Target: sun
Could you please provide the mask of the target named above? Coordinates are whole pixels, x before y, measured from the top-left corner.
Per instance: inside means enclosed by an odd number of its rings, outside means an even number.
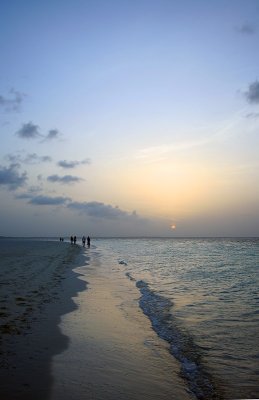
[[[175,230],[176,229],[176,225],[174,224],[172,224],[171,227],[172,230]]]

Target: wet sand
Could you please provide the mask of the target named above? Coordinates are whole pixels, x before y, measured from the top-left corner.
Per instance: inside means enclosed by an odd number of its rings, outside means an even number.
[[[52,372],[54,379],[50,400],[79,400],[83,399],[108,400],[122,399],[126,400],[165,399],[189,399],[194,398],[187,392],[185,383],[179,375],[180,371],[178,362],[169,353],[168,344],[159,338],[152,329],[148,318],[142,313],[138,303],[140,294],[134,283],[127,278],[118,265],[110,263],[99,254],[97,249],[91,248],[88,253],[90,258],[89,265],[75,269],[82,274],[80,280],[87,281],[87,290],[79,293],[74,300],[78,308],[70,314],[64,315],[60,326],[63,334],[70,338],[69,346],[65,351],[54,357],[52,365]]]

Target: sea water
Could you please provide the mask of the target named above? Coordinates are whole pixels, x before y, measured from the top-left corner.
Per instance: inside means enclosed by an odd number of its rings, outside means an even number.
[[[98,239],[93,242],[104,256],[118,264],[125,274],[125,279],[129,279],[140,289],[139,305],[150,320],[153,328],[158,335],[170,344],[171,355],[177,359],[181,366],[181,376],[195,397],[201,399],[214,399],[218,398],[231,399],[259,398],[259,348],[258,344],[259,322],[259,238],[185,239],[176,238],[172,239],[115,239]]]

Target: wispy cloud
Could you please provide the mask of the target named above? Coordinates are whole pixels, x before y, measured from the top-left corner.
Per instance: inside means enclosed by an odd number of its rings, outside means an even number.
[[[28,123],[23,124],[21,128],[16,132],[16,135],[23,139],[33,139],[38,138],[43,136],[40,134],[38,125],[33,124],[32,122],[28,122]]]
[[[20,154],[8,154],[6,157],[7,160],[13,163],[35,164],[38,164],[52,161],[52,158],[49,156],[40,156],[35,153],[31,153],[24,156],[23,156]]]
[[[47,162],[51,162],[52,160],[53,159],[49,156],[39,156],[35,153],[31,153],[33,154],[28,154],[26,158],[24,159],[24,163],[31,164],[43,163]]]
[[[150,161],[155,162],[162,161],[167,157],[169,153],[177,152],[181,152],[205,146],[214,143],[223,142],[235,135],[236,130],[234,128],[239,125],[244,118],[244,112],[247,108],[247,105],[241,109],[228,120],[221,123],[217,128],[213,127],[213,129],[209,126],[206,130],[206,134],[195,139],[185,140],[181,141],[177,141],[161,145],[155,146],[151,146],[144,148],[138,150],[136,154],[137,159],[150,162]]]
[[[65,205],[68,201],[72,200],[70,198],[61,196],[51,197],[52,196],[37,195],[39,196],[31,197],[29,203],[30,204],[43,206],[41,205],[48,205],[52,206],[61,205]]]
[[[61,137],[61,133],[56,129],[52,129],[50,130],[49,130],[47,135],[45,135],[42,141],[43,142],[55,140],[60,138]]]
[[[15,198],[18,199],[31,199],[33,197],[31,193],[27,192],[23,192],[25,193],[20,193],[15,195]]]
[[[85,159],[81,161],[73,161],[61,160],[56,164],[59,166],[65,169],[72,169],[80,165],[89,164],[91,163],[91,160],[89,159]]]
[[[23,186],[26,182],[28,178],[26,172],[20,173],[19,172],[20,165],[18,164],[12,164],[8,167],[0,166],[0,186],[5,186],[10,190],[14,190],[18,188]]]
[[[236,28],[237,32],[238,32],[245,35],[252,35],[256,33],[256,28],[252,23],[246,22],[245,23],[241,25]]]
[[[247,113],[246,118],[257,119],[259,118],[259,111],[258,113],[254,112],[248,114]]]
[[[161,157],[173,151],[178,151],[185,150],[204,145],[210,142],[211,141],[207,138],[201,138],[201,139],[185,141],[173,143],[169,143],[164,145],[155,146],[151,146],[146,148],[140,149],[137,153],[137,158],[140,159],[147,159],[154,156]]]
[[[77,183],[84,180],[82,178],[70,175],[61,176],[54,174],[55,175],[48,176],[47,180],[54,183],[69,184]]]
[[[259,81],[257,80],[256,80],[250,84],[247,91],[244,94],[248,102],[252,104],[256,104],[259,103]]]
[[[9,92],[10,96],[8,97],[1,95],[0,96],[0,108],[7,112],[16,112],[20,111],[21,105],[25,96],[26,95],[22,93],[13,89],[12,88]]]
[[[31,199],[37,196],[39,196],[39,192],[40,194],[43,190],[44,189],[40,186],[29,186],[25,192],[22,192],[16,193],[15,198],[18,199]]]
[[[108,219],[129,218],[134,218],[134,219],[138,218],[138,217],[135,211],[131,213],[122,210],[118,207],[114,207],[110,205],[107,205],[101,202],[93,201],[91,202],[72,202],[68,204],[68,208],[73,209],[80,212],[80,213],[84,213],[92,217]]]

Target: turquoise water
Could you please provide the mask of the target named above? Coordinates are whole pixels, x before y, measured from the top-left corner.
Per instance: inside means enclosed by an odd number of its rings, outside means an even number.
[[[129,278],[139,288],[140,294],[139,304],[145,314],[150,318],[153,328],[159,336],[169,342],[172,356],[178,359],[181,364],[181,375],[197,398],[204,399],[224,398],[231,399],[259,398],[259,349],[258,344],[259,322],[259,239],[244,239],[98,239],[93,242],[107,257],[112,258],[125,271],[125,278]]]

